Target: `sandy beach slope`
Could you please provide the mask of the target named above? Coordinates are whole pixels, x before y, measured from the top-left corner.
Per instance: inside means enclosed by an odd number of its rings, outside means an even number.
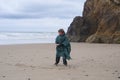
[[[77,43],[72,43],[72,52],[71,54],[72,58],[73,59],[68,62],[69,63],[68,67],[65,67],[62,63],[62,59],[58,67],[54,66],[55,54],[55,45],[53,44],[37,44],[17,45],[8,45],[0,46],[0,80],[120,80],[120,45],[114,44],[97,44]]]

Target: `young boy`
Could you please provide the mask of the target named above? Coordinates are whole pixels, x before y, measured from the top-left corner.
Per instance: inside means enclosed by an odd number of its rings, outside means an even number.
[[[57,36],[56,40],[55,44],[56,42],[56,61],[55,65],[57,66],[59,62],[61,57],[63,58],[63,63],[66,67],[67,65],[67,59],[70,60],[71,59],[70,54],[71,50],[71,46],[69,41],[65,34],[65,31],[63,29],[59,29],[58,32],[59,35]]]

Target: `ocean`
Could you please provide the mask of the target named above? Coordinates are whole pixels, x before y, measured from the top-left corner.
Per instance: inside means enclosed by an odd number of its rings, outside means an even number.
[[[55,32],[0,32],[0,45],[16,44],[25,44],[40,43],[54,43],[55,41],[55,37],[56,39],[57,33]]]

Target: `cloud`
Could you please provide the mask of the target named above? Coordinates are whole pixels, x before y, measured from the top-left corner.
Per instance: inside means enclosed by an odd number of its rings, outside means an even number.
[[[66,19],[52,18],[43,18],[41,19],[16,19],[18,20],[14,19],[10,20],[11,19],[3,19],[1,20],[0,18],[0,23],[1,27],[0,25],[0,31],[49,31],[49,30],[54,32],[60,28],[65,28],[63,29],[67,30],[67,26],[68,28],[70,21],[71,23],[71,19]]]
[[[85,1],[86,0],[0,0],[0,31],[44,31],[48,30],[48,29],[52,31],[56,31],[57,29],[62,27],[66,30],[74,17],[77,16],[82,15],[83,5]]]
[[[70,1],[66,0],[48,0],[50,1],[46,0],[10,0],[12,1],[6,0],[1,0],[0,5],[1,14],[0,12],[0,18],[16,18],[14,19],[19,18],[34,18],[53,17],[57,18],[55,17],[64,18],[71,18],[78,15],[81,15],[82,10],[83,6],[83,1],[78,3],[78,0],[73,1],[71,0]]]

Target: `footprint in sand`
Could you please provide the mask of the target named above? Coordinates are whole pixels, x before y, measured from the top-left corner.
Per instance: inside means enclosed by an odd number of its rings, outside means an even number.
[[[4,78],[7,76],[2,76]]]
[[[31,64],[31,66],[23,64],[16,64],[15,66],[21,67],[25,67],[36,68],[36,66],[32,66]]]
[[[0,61],[0,63],[4,63],[2,62]]]
[[[106,70],[107,73],[109,70]]]
[[[49,59],[49,57],[44,57],[47,59]]]
[[[73,79],[69,79],[72,80],[78,80],[78,78],[71,78]]]
[[[81,71],[85,73],[87,71]]]
[[[27,66],[24,64],[20,64],[18,63],[14,66],[25,67]]]
[[[88,77],[90,75],[84,75]]]
[[[119,72],[117,70],[114,72]]]
[[[67,75],[71,75],[69,72]]]
[[[120,77],[117,78],[120,79]]]

